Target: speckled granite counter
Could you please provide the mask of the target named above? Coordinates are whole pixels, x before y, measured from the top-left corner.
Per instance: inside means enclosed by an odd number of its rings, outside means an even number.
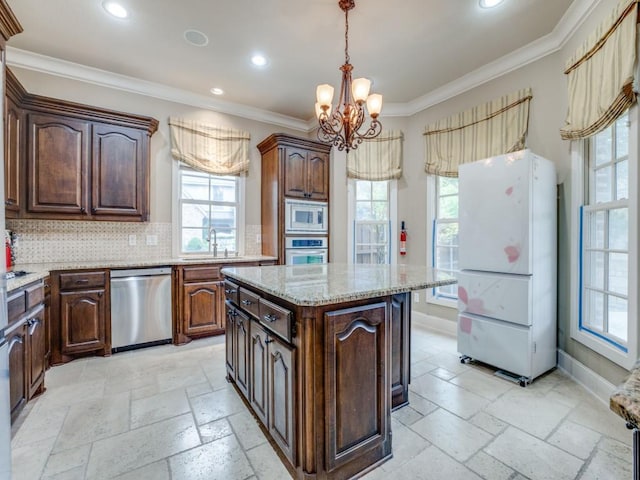
[[[626,421],[636,427],[640,425],[640,365],[638,362],[633,368],[627,380],[616,389],[610,397],[610,409],[621,417]]]
[[[18,264],[14,266],[14,271],[26,271],[27,275],[6,280],[8,291],[12,291],[30,283],[46,277],[51,271],[62,270],[74,270],[98,268],[120,269],[131,268],[176,265],[202,264],[213,263],[226,265],[236,263],[270,261],[277,260],[274,256],[259,256],[217,257],[171,258],[131,259],[115,261],[111,260],[98,262],[92,261],[75,261],[44,263],[40,264],[30,263]]]
[[[261,267],[223,268],[222,273],[296,305],[305,306],[318,306],[376,297],[452,284],[456,282],[455,278],[443,273],[432,274],[425,266],[389,265],[357,265],[333,263],[319,265],[277,266]]]

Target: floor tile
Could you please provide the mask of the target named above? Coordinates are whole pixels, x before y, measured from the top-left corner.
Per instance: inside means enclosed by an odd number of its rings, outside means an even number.
[[[429,447],[431,443],[407,427],[392,419],[392,426],[393,438],[392,442],[393,458],[382,464],[377,470],[381,470],[387,472],[391,472],[418,455],[421,455],[423,451]]]
[[[235,436],[231,435],[192,449],[171,457],[169,461],[173,480],[220,480],[243,479],[255,473]]]
[[[509,480],[514,472],[513,470],[489,455],[481,451],[480,451],[466,462],[466,466],[486,480]]]
[[[608,438],[603,438],[599,444],[599,448],[603,451],[615,456],[619,458],[627,461],[631,461],[632,457],[632,450],[631,446],[625,444],[615,440]]]
[[[474,425],[495,436],[502,432],[508,425],[507,423],[502,421],[483,411],[481,411],[472,417],[469,421]]]
[[[84,468],[87,464],[91,447],[90,443],[53,454],[49,457],[44,469],[43,476],[52,476],[74,469],[81,467],[81,471],[84,472]]]
[[[94,479],[105,479],[110,478],[194,447],[200,444],[200,439],[191,414],[187,414],[173,418],[105,439],[94,442],[90,456],[87,471],[87,478]]]
[[[12,440],[12,445],[18,447],[39,441],[45,438],[57,437],[63,424],[70,407],[57,405],[50,407],[43,406],[43,402],[36,401],[36,404],[28,416],[15,434]]]
[[[254,418],[252,414],[245,410],[243,411],[228,417],[228,420],[236,436],[244,449],[248,450],[264,443],[268,441],[260,428],[258,421]]]
[[[451,379],[451,383],[459,386],[490,400],[495,400],[502,395],[514,387],[514,384],[508,381],[473,369],[470,369]]]
[[[246,452],[249,460],[256,474],[257,479],[262,480],[283,480],[292,478],[288,471],[284,466],[282,462],[269,443],[265,443],[251,449]]]
[[[493,457],[532,480],[567,480],[574,479],[582,466],[583,462],[577,458],[565,452],[513,427],[509,427],[505,432],[501,434],[483,450]]]
[[[193,398],[191,401],[192,410],[198,425],[206,424],[224,417],[247,410],[245,406],[233,388],[229,386],[227,388]]]
[[[55,437],[52,437],[20,447],[12,449],[12,480],[32,480],[40,478],[47,462],[55,441]]]
[[[203,443],[208,443],[224,437],[233,434],[231,427],[227,419],[223,418],[203,425],[198,425],[198,428],[202,442]]]
[[[117,480],[170,480],[171,477],[167,460],[164,459],[123,474],[116,477]]]
[[[548,443],[564,450],[579,458],[585,460],[589,457],[599,441],[601,437],[599,433],[577,424],[570,421],[565,421],[559,427],[547,440]]]
[[[434,446],[430,446],[421,453],[391,472],[387,478],[407,479],[416,480],[441,480],[445,479],[468,480],[480,480],[481,478],[466,467],[453,459]]]
[[[630,430],[626,429],[624,420],[609,410],[608,407],[601,403],[596,398],[590,398],[577,406],[571,413],[567,419],[601,433],[628,445],[630,445],[632,440],[632,434]]]
[[[190,406],[184,389],[177,389],[136,400],[131,401],[131,428],[134,429],[152,423],[179,415],[190,411]]]
[[[493,437],[485,431],[478,428],[445,410],[438,409],[412,425],[410,428],[449,455],[461,462],[466,461],[490,441]]]
[[[461,417],[466,418],[470,417],[485,407],[489,401],[475,394],[453,384],[429,374],[426,374],[412,381],[410,388],[421,396]]]
[[[581,477],[581,480],[619,480],[632,478],[632,464],[608,453],[603,451],[598,451],[591,460],[587,468]]]
[[[409,390],[409,403],[410,407],[423,415],[426,415],[431,412],[437,409],[438,407],[437,405],[423,397],[411,390]]]

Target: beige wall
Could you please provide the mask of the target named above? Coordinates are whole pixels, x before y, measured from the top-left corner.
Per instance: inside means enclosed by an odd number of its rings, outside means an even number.
[[[409,234],[408,253],[403,262],[410,264],[427,264],[426,177],[424,170],[424,142],[422,133],[425,126],[441,118],[525,87],[531,87],[533,92],[530,113],[528,147],[536,153],[551,160],[556,164],[559,187],[558,250],[558,337],[559,347],[615,385],[627,375],[626,371],[570,338],[570,321],[571,315],[569,293],[569,261],[571,249],[577,244],[570,239],[575,235],[569,223],[570,199],[571,190],[569,144],[560,140],[559,129],[563,124],[567,106],[566,85],[563,70],[564,62],[606,13],[616,4],[616,0],[603,0],[573,37],[560,51],[407,118],[382,118],[384,128],[400,129],[405,133],[403,176],[398,182],[398,219],[406,221]],[[30,92],[156,117],[160,122],[160,128],[152,140],[151,220],[157,222],[171,222],[171,164],[167,120],[169,116],[178,115],[248,130],[251,135],[251,167],[247,181],[246,223],[260,224],[260,157],[255,145],[271,133],[286,130],[271,125],[146,97],[108,89],[16,68],[15,73]],[[331,261],[344,263],[347,259],[347,211],[347,184],[345,172],[345,153],[333,151],[331,169]],[[423,292],[421,302],[413,305],[416,310],[440,316],[455,322],[456,310],[425,305]],[[294,135],[314,137],[313,135],[292,131]]]

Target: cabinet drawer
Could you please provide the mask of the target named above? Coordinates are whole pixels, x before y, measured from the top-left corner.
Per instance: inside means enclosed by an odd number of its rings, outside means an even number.
[[[291,340],[291,325],[293,314],[289,311],[279,306],[264,299],[260,298],[259,305],[260,316],[259,320],[266,328],[290,342]]]
[[[259,307],[260,300],[259,296],[241,287],[240,286],[239,293],[239,299],[241,308],[248,312],[257,319],[260,317],[260,305]]]
[[[9,324],[18,319],[26,310],[26,301],[25,290],[18,291],[20,292],[11,293],[7,301],[8,319]]]
[[[60,273],[60,290],[66,290],[91,287],[101,287],[106,285],[107,276],[105,271],[101,271],[99,272],[88,272],[78,273],[80,272],[64,273]]]
[[[28,286],[25,290],[25,296],[26,306],[27,310],[28,310],[44,302],[44,288],[43,283],[36,283],[38,284]]]
[[[224,280],[224,288],[225,298],[236,305],[238,305],[238,294],[239,286],[234,283],[228,280]]]
[[[183,267],[183,278],[185,282],[191,281],[210,280],[217,280],[221,279],[220,270],[220,266],[212,266],[209,265],[205,266],[197,266]]]

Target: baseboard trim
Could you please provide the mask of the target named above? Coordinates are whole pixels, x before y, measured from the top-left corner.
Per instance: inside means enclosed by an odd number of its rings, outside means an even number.
[[[562,350],[558,348],[558,368],[564,372],[575,381],[581,385],[591,393],[599,400],[608,406],[611,393],[615,390],[615,386],[592,370],[581,363]]]
[[[457,322],[455,322],[413,310],[411,313],[412,317],[411,320],[413,323],[417,323],[427,328],[431,329],[453,336],[457,336]]]

